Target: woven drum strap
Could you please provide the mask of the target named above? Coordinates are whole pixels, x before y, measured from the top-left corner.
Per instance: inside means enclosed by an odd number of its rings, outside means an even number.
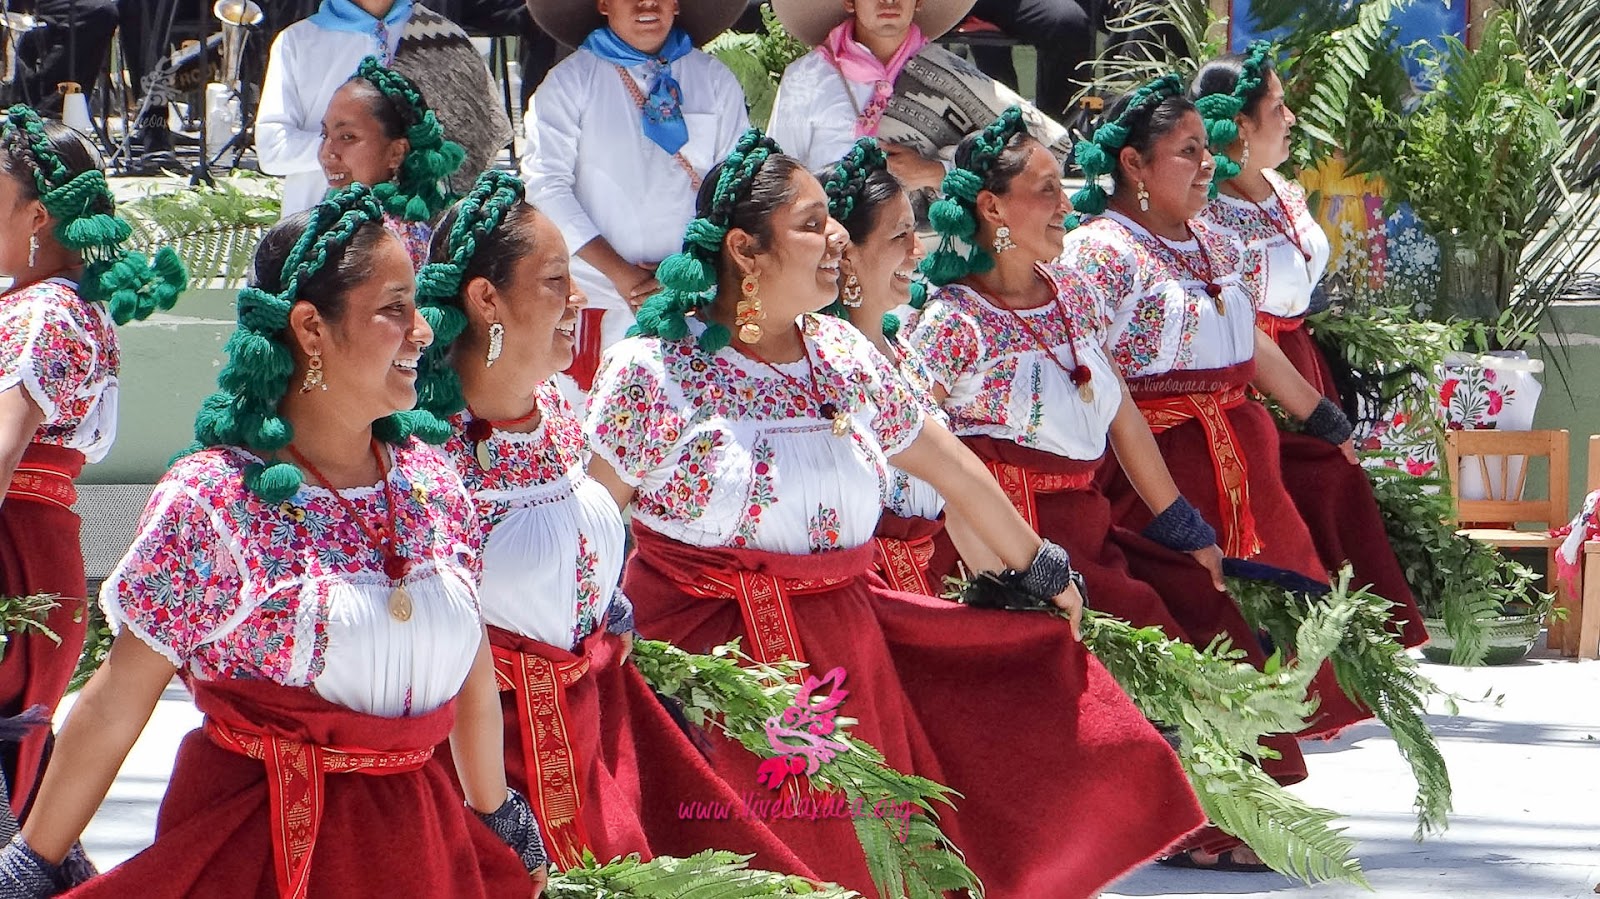
[[[1094,472],[1092,468],[1080,473],[1057,473],[1039,472],[1017,465],[979,457],[1023,519],[1037,531],[1039,518],[1035,495],[1043,493],[1059,493],[1085,489],[1093,483]]]
[[[434,747],[394,752],[323,746],[237,729],[208,716],[204,722],[204,732],[219,747],[265,763],[268,784],[271,836],[279,899],[303,899],[308,895],[311,860],[323,814],[325,799],[325,774],[389,775],[419,770],[433,757]]]
[[[519,737],[529,784],[528,794],[542,828],[546,849],[561,870],[581,867],[583,852],[592,845],[582,822],[579,775],[583,768],[572,742],[566,691],[586,675],[591,665],[587,655],[564,663],[490,644],[499,690],[513,692],[517,712]]]
[[[1235,386],[1216,393],[1194,393],[1162,398],[1136,399],[1136,404],[1155,434],[1192,420],[1198,420],[1205,432],[1220,502],[1222,549],[1226,555],[1237,558],[1248,558],[1260,552],[1262,546],[1250,507],[1247,462],[1239,450],[1237,437],[1225,412],[1244,403],[1247,395],[1243,386]]]
[[[623,84],[638,107],[642,110],[646,107],[648,100],[637,83],[624,67],[617,65],[615,68]],[[688,176],[692,189],[698,193],[702,184],[702,179],[693,166],[679,150],[672,154],[675,160]]]
[[[935,545],[931,535],[908,540],[885,537],[874,537],[874,548],[879,571],[889,586],[896,591],[931,596],[935,595],[928,577],[928,568],[935,553]]]
[[[1304,318],[1285,318],[1265,312],[1256,312],[1256,328],[1261,331],[1278,343],[1281,333],[1297,330],[1304,326]]]

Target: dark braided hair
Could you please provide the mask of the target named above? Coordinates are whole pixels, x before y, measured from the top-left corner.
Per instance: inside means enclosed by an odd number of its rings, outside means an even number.
[[[500,290],[508,289],[516,261],[534,250],[522,224],[536,213],[524,200],[524,182],[509,173],[493,170],[480,174],[469,193],[448,210],[438,224],[431,241],[429,262],[418,272],[418,302],[436,337],[424,354],[418,376],[418,408],[433,414],[441,423],[466,407],[460,381],[449,361],[450,345],[464,333],[468,323],[460,297],[461,290],[474,278],[483,277]],[[447,429],[436,443],[449,437]]]
[[[1077,142],[1074,149],[1074,156],[1086,179],[1085,186],[1074,194],[1071,201],[1076,213],[1097,215],[1106,211],[1108,195],[1099,178],[1109,175],[1121,183],[1117,156],[1122,147],[1131,146],[1143,154],[1158,136],[1165,133],[1193,105],[1183,96],[1183,83],[1180,76],[1169,73],[1147,83],[1119,100],[1108,110],[1105,123],[1098,128],[1090,140]]]
[[[373,186],[374,193],[388,212],[410,221],[430,222],[451,200],[442,183],[455,173],[465,161],[466,153],[461,144],[444,139],[444,129],[414,82],[398,72],[383,65],[377,57],[370,56],[363,59],[352,82],[363,82],[375,88],[388,111],[373,110],[390,139],[406,138],[410,146],[393,181]]]
[[[1204,121],[1215,162],[1214,182],[1219,184],[1238,175],[1242,169],[1239,163],[1224,153],[1240,136],[1237,118],[1240,114],[1253,115],[1267,92],[1269,76],[1274,70],[1275,48],[1269,41],[1259,40],[1251,43],[1244,54],[1231,54],[1207,63],[1196,75],[1188,94]]]
[[[381,225],[383,211],[369,187],[357,184],[335,192],[317,206],[279,222],[263,237],[253,260],[251,284],[237,294],[238,323],[225,348],[229,357],[218,378],[219,390],[204,400],[195,422],[196,445],[191,451],[214,446],[241,446],[270,457],[293,441],[293,428],[277,409],[288,388],[295,362],[286,342],[290,311],[296,301],[312,302],[326,318],[336,321],[343,313],[346,293],[370,276],[372,255],[383,240],[392,239]],[[246,485],[265,501],[276,503],[289,499],[303,483],[302,471],[288,462],[252,465],[245,473]],[[374,436],[396,445],[436,424],[427,412],[399,412],[373,423]]]
[[[937,249],[922,261],[921,272],[935,285],[942,286],[973,274],[980,274],[994,268],[994,258],[974,240],[977,230],[976,198],[981,191],[1004,192],[1025,166],[1032,137],[1028,131],[1019,107],[1013,105],[982,130],[968,135],[957,146],[954,167],[945,177],[941,186],[945,197],[930,205],[929,220],[941,239]],[[964,256],[956,248],[956,240],[968,243],[969,251]]]
[[[661,262],[655,275],[664,288],[640,307],[631,335],[653,336],[668,340],[682,340],[688,335],[686,317],[714,301],[724,242],[729,231],[739,227],[764,242],[771,239],[770,214],[795,198],[790,176],[804,169],[793,159],[783,155],[776,143],[759,129],[751,128],[742,135],[731,154],[708,173],[697,196],[697,217],[687,225],[682,251]],[[709,319],[697,343],[711,353],[726,347],[732,337],[726,327]]]
[[[86,264],[78,291],[85,300],[104,303],[117,325],[146,318],[156,311],[170,309],[187,286],[187,273],[173,249],[164,246],[152,259],[123,247],[133,232],[130,224],[118,215],[97,154],[76,131],[58,122],[42,120],[30,107],[15,104],[6,113],[7,118],[0,128],[0,166],[20,184],[24,200],[39,200],[55,221],[54,236],[63,248],[80,256]]]
[[[845,227],[852,242],[858,245],[865,241],[877,225],[879,211],[884,204],[904,193],[903,184],[888,170],[887,157],[875,137],[859,138],[843,159],[827,169],[814,173],[823,186],[828,199],[830,215]],[[911,306],[921,309],[926,301],[926,284],[919,279],[911,284]],[[849,321],[849,310],[840,299],[821,311]],[[892,335],[898,331],[900,322],[896,316],[886,313],[883,321],[885,333]]]

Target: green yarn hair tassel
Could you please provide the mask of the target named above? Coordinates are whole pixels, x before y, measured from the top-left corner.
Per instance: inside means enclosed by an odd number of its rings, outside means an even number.
[[[247,466],[244,475],[246,486],[265,502],[272,504],[286,502],[298,492],[304,481],[301,471],[294,465],[282,462],[275,462],[268,465],[257,463]]]
[[[713,262],[700,254],[706,252],[697,244],[691,249],[686,241],[686,249],[682,252],[669,256],[659,264],[656,270],[657,281],[665,288],[692,294],[704,293],[716,287],[716,274]]]

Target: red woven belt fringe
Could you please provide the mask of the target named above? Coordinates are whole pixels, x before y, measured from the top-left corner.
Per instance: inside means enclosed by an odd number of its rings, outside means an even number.
[[[1305,322],[1303,317],[1287,318],[1274,315],[1270,313],[1257,311],[1256,324],[1257,328],[1277,342],[1282,333],[1297,330],[1303,327]]]
[[[326,747],[235,728],[208,716],[203,723],[206,735],[219,747],[265,763],[267,775],[274,863],[280,899],[305,899],[309,886],[310,863],[323,813],[325,774],[351,774],[384,775],[419,771],[433,756],[434,746],[395,752],[382,752],[350,747]]]
[[[1033,528],[1038,528],[1038,514],[1035,496],[1042,493],[1059,493],[1085,489],[1093,483],[1095,472],[1093,465],[1085,465],[1081,471],[1070,473],[1042,472],[990,458],[980,454],[980,458],[1023,519]]]
[[[566,690],[586,676],[591,664],[587,654],[561,663],[535,655],[491,644],[498,689],[513,692],[520,723],[520,740],[530,786],[529,793],[543,831],[547,850],[561,869],[581,866],[583,851],[592,845],[580,816],[581,804],[578,782],[582,768],[570,736],[569,715]]]
[[[77,451],[44,444],[30,444],[16,468],[4,499],[46,503],[71,511],[77,498],[74,479],[83,467],[84,457]]]
[[[1250,507],[1246,461],[1239,451],[1237,438],[1225,412],[1246,402],[1245,386],[1235,385],[1213,393],[1192,393],[1160,398],[1136,398],[1136,403],[1155,434],[1192,420],[1198,420],[1207,436],[1220,503],[1224,554],[1238,558],[1247,558],[1258,553],[1262,547]]]
[[[928,568],[935,553],[935,544],[932,536],[903,539],[878,536],[873,539],[880,571],[886,582],[893,590],[922,595],[934,595],[927,576]]]

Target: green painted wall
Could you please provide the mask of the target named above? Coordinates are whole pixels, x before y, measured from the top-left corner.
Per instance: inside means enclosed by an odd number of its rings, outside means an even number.
[[[1564,346],[1553,344],[1538,355],[1546,360],[1546,371],[1542,379],[1545,387],[1535,419],[1537,428],[1567,429],[1571,436],[1570,459],[1570,500],[1572,512],[1576,513],[1586,492],[1588,437],[1600,433],[1600,302],[1561,304],[1552,312],[1543,331],[1552,338],[1558,334]]]

